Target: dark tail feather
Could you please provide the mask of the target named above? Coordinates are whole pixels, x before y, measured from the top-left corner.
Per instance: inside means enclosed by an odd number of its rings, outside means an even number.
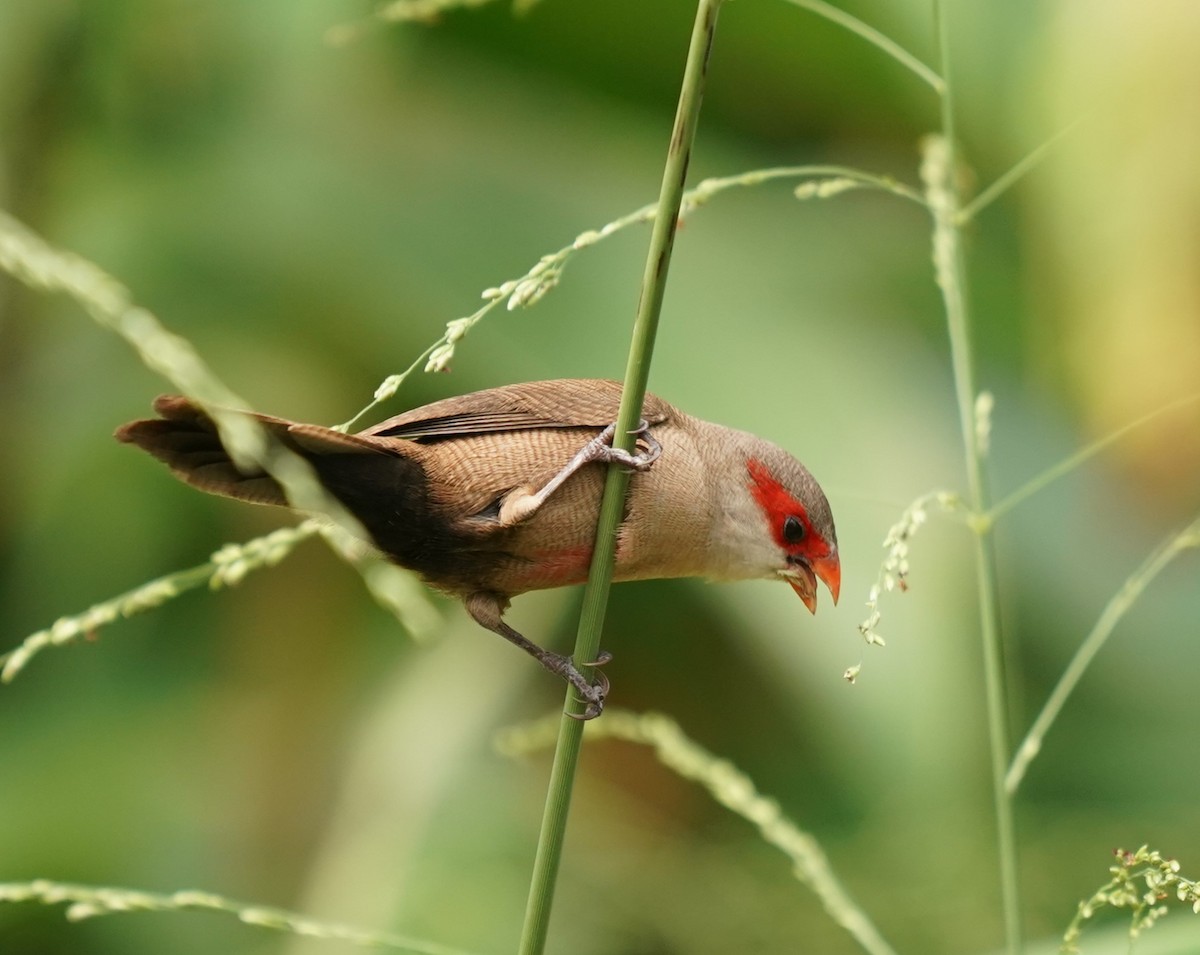
[[[115,436],[119,441],[135,445],[166,464],[178,478],[205,492],[257,503],[286,506],[287,502],[280,486],[262,470],[242,471],[235,466],[225,450],[212,420],[186,397],[164,395],[154,401],[154,410],[163,417],[131,422],[117,429]],[[257,416],[278,439],[286,440],[288,422]]]
[[[418,447],[408,442],[346,434],[316,425],[298,424],[283,419],[254,415],[276,440],[306,459],[314,468],[323,486],[358,518],[379,548],[406,566],[422,568],[429,563],[430,540],[443,540],[446,534],[445,519],[431,511],[423,465],[413,455]],[[235,466],[225,451],[213,421],[189,399],[177,396],[162,396],[153,403],[161,418],[131,422],[116,430],[116,439],[139,447],[168,465],[177,478],[205,492],[257,503],[288,506],[280,486],[261,470],[243,471]]]

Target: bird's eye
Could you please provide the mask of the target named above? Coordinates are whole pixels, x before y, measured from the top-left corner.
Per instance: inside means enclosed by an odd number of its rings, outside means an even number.
[[[783,525],[783,534],[784,540],[788,543],[798,543],[803,540],[806,535],[806,529],[803,523],[798,517],[791,515],[786,518]]]

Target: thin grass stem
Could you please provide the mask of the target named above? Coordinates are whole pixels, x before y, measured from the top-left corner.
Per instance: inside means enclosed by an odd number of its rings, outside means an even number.
[[[1075,130],[1081,120],[1077,120],[1056,133],[1029,153],[982,191],[958,212],[958,223],[967,224],[980,212],[998,198],[1008,189],[1044,160],[1053,148],[1064,138]]]
[[[984,431],[976,420],[977,393],[971,343],[965,257],[958,221],[957,149],[950,53],[950,30],[945,3],[934,1],[941,69],[946,84],[941,102],[942,135],[928,141],[921,170],[934,220],[933,255],[937,281],[945,306],[968,484],[969,505],[976,516],[988,512],[989,490],[984,463],[985,452]],[[989,749],[999,860],[1001,897],[1008,955],[1020,955],[1022,942],[1016,842],[1012,802],[1005,785],[1005,774],[1010,756],[1007,701],[998,608],[998,585],[992,528],[985,520],[973,524],[980,628],[983,650]]]
[[[1006,776],[1006,788],[1011,796],[1016,793],[1030,764],[1040,751],[1045,737],[1080,680],[1117,625],[1154,579],[1175,557],[1185,550],[1200,547],[1200,516],[1194,522],[1163,540],[1109,601],[1097,621],[1068,664],[1016,752]]]
[[[729,188],[755,186],[774,180],[788,178],[849,180],[855,187],[878,189],[925,206],[925,198],[920,192],[887,175],[875,174],[851,167],[836,165],[803,165],[760,169],[725,177],[716,177],[703,180],[694,188],[685,193],[682,212],[685,216],[715,195]]]
[[[718,13],[722,0],[700,0],[689,46],[678,108],[670,141],[636,317],[613,445],[630,451],[634,445],[632,432],[640,419],[671,254],[700,107]],[[560,724],[519,949],[520,955],[540,955],[544,950],[583,731],[580,702],[569,691]],[[594,549],[573,656],[582,662],[596,659],[615,560],[616,534],[630,475],[622,468],[610,465],[601,504]]]
[[[66,916],[69,921],[81,921],[108,915],[147,912],[205,911],[234,916],[244,924],[298,936],[346,942],[368,948],[385,948],[417,955],[471,955],[466,952],[436,943],[395,934],[370,931],[341,924],[317,920],[280,909],[242,903],[208,892],[184,890],[166,894],[108,886],[93,886],[38,879],[28,882],[0,883],[0,903],[39,903],[45,905],[67,904]]]
[[[1086,446],[1067,458],[1038,475],[991,507],[987,517],[992,523],[1058,479],[1068,474],[1134,430],[1160,416],[1200,400],[1200,392],[1171,402],[1134,420]]]
[[[945,92],[945,84],[942,77],[890,38],[862,21],[822,0],[785,0],[794,5],[810,11],[839,25],[882,50],[915,74],[930,86],[940,95]]]

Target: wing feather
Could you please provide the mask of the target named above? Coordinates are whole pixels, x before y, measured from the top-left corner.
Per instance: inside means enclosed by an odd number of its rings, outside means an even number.
[[[566,379],[515,384],[445,399],[396,416],[361,432],[362,436],[431,441],[447,438],[515,431],[603,427],[615,421],[618,413],[622,386],[619,382],[600,379]],[[648,393],[643,406],[643,415],[650,424],[659,424],[670,418],[674,410],[669,404]]]

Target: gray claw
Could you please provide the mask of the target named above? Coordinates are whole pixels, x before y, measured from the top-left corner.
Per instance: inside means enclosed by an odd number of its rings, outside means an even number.
[[[662,453],[662,445],[650,434],[648,422],[643,418],[637,427],[628,433],[637,436],[638,442],[645,445],[645,450],[630,452],[614,448],[609,443],[603,454],[603,459],[609,462],[616,462],[635,470],[644,472],[649,469]],[[614,426],[610,425],[602,434],[605,441],[611,442]]]
[[[583,721],[594,719],[602,714],[610,686],[609,678],[601,671],[597,670],[595,674],[596,683],[589,683],[571,663],[567,663],[568,668],[563,674],[587,704],[583,714],[567,713],[571,718]],[[612,654],[602,650],[597,660],[583,665],[593,667],[602,666],[612,659]]]

